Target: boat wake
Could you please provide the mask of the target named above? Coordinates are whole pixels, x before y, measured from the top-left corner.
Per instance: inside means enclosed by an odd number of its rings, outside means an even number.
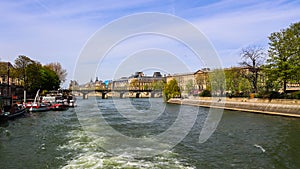
[[[95,139],[90,136],[86,135],[84,131],[75,130],[67,135],[70,139],[66,144],[59,147],[60,150],[66,150],[72,153],[74,157],[69,160],[65,166],[62,166],[62,169],[79,168],[163,168],[186,169],[192,169],[197,167],[191,166],[182,160],[178,160],[178,155],[171,151],[165,152],[159,155],[153,157],[137,158],[129,151],[124,153],[120,155],[115,155],[107,152],[101,148],[101,144],[103,143],[104,139],[99,138]]]

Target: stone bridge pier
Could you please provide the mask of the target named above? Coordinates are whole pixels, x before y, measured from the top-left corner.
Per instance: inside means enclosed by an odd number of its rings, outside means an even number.
[[[136,94],[136,98],[140,98],[141,94],[142,93],[137,92]]]
[[[124,92],[120,92],[120,98],[124,98],[123,97],[125,93]]]
[[[107,99],[108,97],[107,98],[107,93],[105,92],[101,92],[101,98],[103,99]]]
[[[88,93],[82,93],[83,95],[83,99],[88,99]]]

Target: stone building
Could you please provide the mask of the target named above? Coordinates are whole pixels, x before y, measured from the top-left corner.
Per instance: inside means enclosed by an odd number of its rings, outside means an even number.
[[[14,78],[11,74],[11,70],[14,69],[13,65],[9,62],[0,62],[0,96],[2,99],[2,101],[2,102],[6,102],[8,103],[0,103],[3,104],[7,105],[9,104],[14,100],[20,101],[23,97],[24,93],[24,89],[22,85],[22,81],[18,78]],[[5,100],[3,100],[4,99],[5,97]]]
[[[155,72],[154,71],[153,76],[145,76],[143,72],[137,72],[133,75],[128,77],[123,77],[119,79],[115,80],[113,80],[112,85],[112,89],[115,90],[147,90],[152,89],[152,85],[155,81],[156,82],[164,81],[165,78],[162,76],[160,72]]]
[[[208,87],[208,75],[210,71],[210,69],[209,68],[205,68],[195,72],[178,74],[170,75],[167,78],[167,84],[170,80],[175,79],[178,83],[179,88],[180,86],[181,94],[184,98],[185,97],[192,95],[197,95]]]

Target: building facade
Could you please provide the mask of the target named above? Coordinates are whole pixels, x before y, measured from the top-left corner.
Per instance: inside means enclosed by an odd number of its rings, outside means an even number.
[[[162,76],[160,72],[154,72],[152,76],[145,76],[143,72],[137,72],[133,75],[128,77],[123,77],[119,79],[115,80],[112,81],[112,90],[154,90],[153,88],[153,84],[157,82],[161,82],[165,81],[165,77]]]
[[[3,105],[10,105],[14,102],[21,102],[21,99],[23,99],[24,93],[24,89],[22,85],[22,81],[12,76],[12,70],[14,69],[13,65],[9,62],[0,62],[0,99],[1,97],[0,104]]]
[[[167,84],[170,80],[174,79],[178,82],[178,86],[179,86],[181,91],[181,95],[184,97],[187,97],[191,95],[197,95],[202,92],[202,91],[207,89],[209,81],[208,79],[209,75],[210,69],[206,68],[190,73],[176,74],[167,76]]]

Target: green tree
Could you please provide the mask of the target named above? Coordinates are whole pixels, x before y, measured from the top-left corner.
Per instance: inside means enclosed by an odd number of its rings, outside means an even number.
[[[238,83],[238,89],[240,93],[238,94],[243,94],[244,96],[249,95],[251,91],[253,88],[251,84],[248,79],[245,78],[241,78],[239,82]]]
[[[29,81],[29,89],[28,87],[29,92],[34,93],[39,89],[43,91],[44,90],[55,90],[59,88],[60,84],[59,76],[52,70],[48,67],[46,66],[42,66],[39,62],[35,62],[27,66],[27,74]]]
[[[217,95],[224,96],[224,92],[226,88],[226,84],[224,72],[222,69],[217,69],[213,70],[209,75],[209,77],[211,84],[212,94]]]
[[[162,80],[158,80],[160,81],[153,81],[151,84],[152,91],[153,90],[163,90],[165,85],[165,82]]]
[[[17,76],[19,78],[23,80],[24,84],[24,89],[27,90],[28,86],[28,80],[26,70],[28,65],[33,63],[35,62],[28,57],[24,55],[19,55],[17,59],[15,59],[14,67],[16,72],[15,71],[15,76]]]
[[[130,89],[134,89],[135,90],[139,89],[139,83],[138,79],[132,79],[130,82],[130,86],[129,84],[130,88]]]
[[[7,62],[0,62],[0,75],[2,76],[3,75],[7,75],[8,71],[8,69],[9,67]]]
[[[240,69],[236,68],[231,68],[229,69],[224,71],[226,79],[226,90],[232,92],[233,95],[234,93],[234,95],[240,92],[239,90],[239,86],[238,85],[240,81],[241,77]]]
[[[185,87],[188,94],[189,96],[194,88],[193,80],[190,79],[190,81],[189,79]]]
[[[252,87],[250,82],[249,79],[245,78],[245,69],[241,68],[231,68],[224,71],[226,78],[226,91],[228,91],[232,92],[232,94],[237,96],[243,93],[249,94],[253,88]]]
[[[23,80],[24,87],[27,91],[29,95],[34,95],[38,89],[45,90],[49,90],[58,89],[60,85],[60,78],[58,73],[52,70],[52,67],[48,65],[44,66],[40,63],[36,61],[34,61],[28,57],[23,55],[20,55],[15,61],[15,71],[13,71],[14,76],[18,77]]]
[[[29,93],[31,93],[35,94],[35,92],[39,89],[41,89],[41,79],[40,72],[39,72],[42,67],[42,66],[39,62],[35,62],[34,60],[34,62],[28,65],[27,64],[26,70],[26,74],[28,82],[27,81],[28,87],[27,89]]]
[[[270,46],[268,51],[269,57],[267,60],[267,64],[265,70],[267,75],[270,80],[274,81],[278,81],[282,84],[284,93],[286,91],[287,83],[295,81],[299,83],[300,79],[298,73],[300,70],[300,62],[299,64],[300,56],[300,22],[293,24],[289,27],[278,32],[272,33],[269,37],[270,42],[269,43]]]
[[[178,83],[176,79],[173,79],[169,81],[166,85],[163,91],[163,93],[165,101],[169,100],[171,98],[176,98],[181,97],[180,89],[178,85]]]
[[[51,70],[49,67],[45,66],[43,66],[39,71],[41,79],[40,85],[41,83],[41,89],[46,90],[57,90],[60,86],[60,78],[55,71]]]

